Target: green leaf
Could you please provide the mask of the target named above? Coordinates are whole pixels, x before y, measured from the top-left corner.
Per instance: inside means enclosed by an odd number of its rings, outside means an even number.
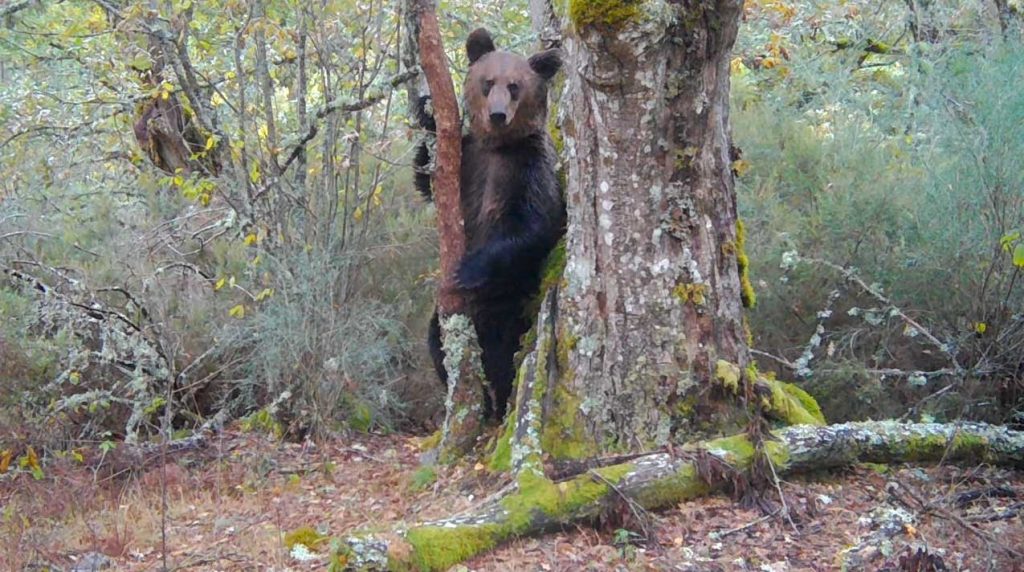
[[[132,60],[131,67],[138,71],[147,71],[151,69],[152,65],[148,57],[144,56],[140,56]]]
[[[1024,268],[1024,244],[1019,244],[1014,248],[1013,255],[1013,264],[1019,268]]]
[[[1010,233],[1000,238],[1000,246],[1004,252],[1010,252],[1010,246],[1021,238],[1021,234],[1018,230],[1017,232]]]

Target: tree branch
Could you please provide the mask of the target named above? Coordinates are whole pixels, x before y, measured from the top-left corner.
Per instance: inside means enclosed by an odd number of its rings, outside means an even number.
[[[368,108],[385,99],[389,90],[372,90],[364,99],[353,102],[347,102],[336,100],[329,102],[322,107],[314,116],[316,120],[322,120],[336,112],[351,113]],[[319,133],[319,128],[316,123],[310,123],[306,132],[300,139],[281,168],[282,174],[302,154],[308,143]],[[414,70],[408,70],[394,76],[385,83],[392,90],[418,76],[418,72]]]

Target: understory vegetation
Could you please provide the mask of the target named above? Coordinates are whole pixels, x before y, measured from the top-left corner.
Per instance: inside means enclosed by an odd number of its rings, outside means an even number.
[[[0,472],[39,468],[37,456],[189,434],[219,410],[291,439],[337,432],[433,428],[442,398],[423,347],[437,277],[433,213],[412,190],[412,149],[418,135],[408,116],[404,82],[416,81],[396,56],[403,28],[394,2],[216,0],[207,2],[28,2],[0,10],[0,291]],[[756,304],[749,317],[759,368],[798,383],[818,400],[829,422],[873,418],[968,419],[1024,424],[1024,180],[1020,160],[1024,155],[1024,59],[1015,7],[1005,30],[993,2],[886,3],[750,1],[732,65],[734,142],[742,154],[734,164]],[[460,42],[476,26],[487,25],[514,51],[533,43],[525,4],[449,5],[444,32],[457,75],[465,69]],[[162,138],[161,121],[182,126],[178,147]]]

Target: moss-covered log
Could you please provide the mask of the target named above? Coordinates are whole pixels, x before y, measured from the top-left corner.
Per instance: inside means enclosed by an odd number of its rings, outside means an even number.
[[[338,557],[350,570],[441,570],[495,547],[513,537],[533,535],[575,523],[591,521],[617,502],[627,499],[653,510],[710,493],[720,484],[706,482],[700,475],[698,458],[715,458],[744,473],[754,461],[755,449],[746,436],[739,435],[685,446],[680,454],[659,453],[643,456],[626,463],[595,469],[562,482],[553,482],[528,471],[521,472],[517,485],[472,513],[403,528],[387,533],[357,533],[345,539],[344,553]],[[1024,433],[984,424],[903,424],[892,422],[869,422],[826,426],[797,426],[779,430],[763,448],[779,474],[801,472],[862,462],[887,463],[953,461],[1024,467]]]

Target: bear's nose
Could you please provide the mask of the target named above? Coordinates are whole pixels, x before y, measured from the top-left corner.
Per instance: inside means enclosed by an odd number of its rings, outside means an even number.
[[[490,120],[492,124],[499,125],[504,125],[506,122],[506,114],[502,112],[494,112],[490,114]]]

